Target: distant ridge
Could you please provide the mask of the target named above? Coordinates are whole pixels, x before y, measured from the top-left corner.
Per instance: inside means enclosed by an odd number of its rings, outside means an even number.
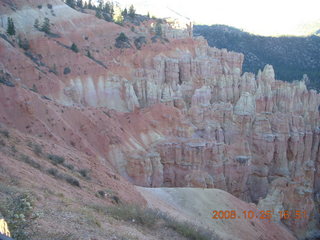
[[[209,45],[218,48],[226,48],[233,51],[245,53],[245,58],[243,67],[243,71],[256,72],[267,64],[273,65],[275,70],[277,79],[288,81],[298,80],[302,79],[303,74],[307,74],[310,80],[307,87],[314,89],[320,90],[320,37],[316,35],[313,35],[305,37],[294,37],[290,36],[276,37],[267,37],[255,35],[248,33],[236,28],[224,25],[214,25],[210,26],[204,25],[194,25],[194,35],[197,36],[201,35],[207,39]],[[320,29],[315,33],[320,34]]]

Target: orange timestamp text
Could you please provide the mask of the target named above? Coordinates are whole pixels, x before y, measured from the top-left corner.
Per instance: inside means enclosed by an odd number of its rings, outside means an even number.
[[[307,215],[306,211],[300,210],[289,210],[279,211],[275,212],[274,210],[267,210],[255,211],[251,210],[247,211],[225,210],[215,210],[213,211],[212,212],[212,219],[260,219],[271,220],[275,217],[279,217],[281,219],[306,219]]]

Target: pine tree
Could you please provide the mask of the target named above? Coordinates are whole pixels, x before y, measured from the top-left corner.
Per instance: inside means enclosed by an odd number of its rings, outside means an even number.
[[[155,31],[157,36],[161,37],[162,35],[162,29],[160,21],[159,23],[158,21],[155,27]]]
[[[30,45],[29,42],[25,37],[22,41],[20,34],[18,37],[18,43],[19,47],[25,50],[26,51],[30,49]]]
[[[37,29],[39,29],[39,20],[37,18],[34,23],[34,27]]]
[[[116,37],[116,41],[120,41],[125,42],[129,40],[129,38],[124,34],[126,33],[121,32],[117,38]]]
[[[128,15],[132,18],[136,17],[135,16],[135,14],[136,10],[135,10],[133,5],[131,5],[129,9],[129,11]]]
[[[77,53],[79,52],[79,50],[76,44],[74,42],[71,46],[71,50]]]
[[[89,9],[93,9],[93,6],[91,0],[89,0],[88,7]]]
[[[150,13],[148,11],[147,16],[149,19],[150,17]]]
[[[83,1],[82,0],[78,0],[77,2],[77,6],[80,8],[83,8]]]
[[[50,20],[47,18],[45,18],[43,24],[41,28],[41,32],[42,31],[48,34],[49,32],[50,34]]]
[[[13,21],[13,19],[9,17],[8,16],[8,20],[7,33],[10,35],[15,35],[16,31],[15,32],[15,27]]]
[[[88,4],[89,3],[85,2],[84,7],[86,10],[88,8]]]
[[[103,8],[103,0],[98,0],[98,9],[102,10]]]
[[[100,19],[102,18],[101,10],[99,9],[96,10],[96,15],[95,16]]]
[[[72,8],[76,7],[75,6],[75,0],[66,0],[66,4],[70,6]]]
[[[122,12],[122,16],[125,18],[128,14],[127,8],[125,8]]]
[[[106,21],[112,22],[114,17],[114,10],[113,3],[107,2],[106,2],[104,7],[103,10],[103,16]]]
[[[87,52],[87,57],[91,58],[92,59],[93,58],[89,50]]]

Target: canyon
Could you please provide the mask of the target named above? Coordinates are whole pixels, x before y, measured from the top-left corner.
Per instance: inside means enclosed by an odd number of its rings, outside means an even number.
[[[305,219],[277,219],[275,224],[288,229],[299,239],[305,239],[307,235],[318,234],[320,193],[320,94],[313,90],[308,90],[304,81],[289,83],[276,79],[273,66],[267,65],[256,74],[241,71],[245,55],[224,49],[210,48],[203,37],[193,37],[191,24],[182,29],[174,29],[170,23],[161,23],[163,35],[154,41],[156,19],[149,19],[137,25],[129,24],[121,26],[98,19],[89,12],[81,13],[56,0],[44,2],[39,0],[19,1],[0,0],[1,7],[0,34],[0,124],[44,144],[62,147],[74,154],[80,154],[78,164],[88,166],[101,183],[113,177],[102,177],[104,171],[117,175],[122,183],[122,198],[129,201],[131,197],[124,193],[129,190],[136,202],[147,202],[133,185],[149,188],[195,188],[223,190],[259,209],[279,211],[290,210],[306,211]],[[39,19],[41,23],[46,16],[51,20],[51,34],[46,34],[34,28],[34,20]],[[115,48],[115,40],[121,31],[129,37],[131,48]],[[6,36],[7,17],[13,18],[19,38]],[[27,39],[29,46],[27,50],[19,48],[19,39]],[[142,36],[146,41],[139,50],[133,43]],[[75,42],[80,52],[74,52],[69,48]],[[295,239],[288,233],[287,239]]]

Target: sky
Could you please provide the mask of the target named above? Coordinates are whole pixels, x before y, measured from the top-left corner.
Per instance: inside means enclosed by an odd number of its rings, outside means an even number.
[[[320,29],[320,0],[269,0],[267,1],[253,0],[195,0],[191,1],[173,0],[115,0],[124,6],[134,5],[138,13],[145,14],[149,12],[157,17],[173,17],[177,16],[171,9],[180,14],[189,18],[196,24],[205,24],[209,25],[216,24],[223,24],[232,26],[255,34],[276,36],[277,35],[304,35],[312,31]]]

